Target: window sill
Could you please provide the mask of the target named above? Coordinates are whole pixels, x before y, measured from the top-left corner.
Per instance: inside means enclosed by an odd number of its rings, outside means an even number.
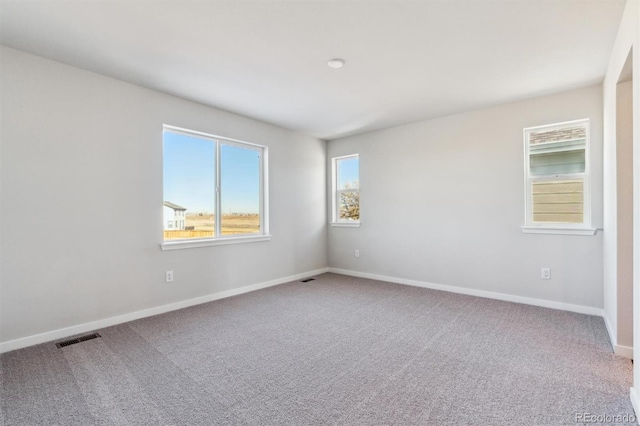
[[[532,234],[546,234],[567,235],[571,235],[592,236],[596,234],[597,230],[596,228],[578,228],[556,227],[521,226],[522,232]]]
[[[172,250],[187,249],[192,248],[223,245],[246,243],[268,241],[271,239],[271,235],[253,235],[255,236],[237,237],[230,237],[214,239],[185,240],[165,242],[159,245],[163,251]]]
[[[332,222],[331,221],[330,226],[335,227],[360,227],[360,222],[355,222],[351,223],[347,222]]]

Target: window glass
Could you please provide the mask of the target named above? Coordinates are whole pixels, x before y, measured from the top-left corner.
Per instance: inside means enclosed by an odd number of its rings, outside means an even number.
[[[338,167],[338,190],[358,188],[359,182],[359,157],[350,157],[343,159],[339,159],[337,163]]]
[[[260,154],[258,150],[245,148],[233,145],[221,144],[221,221],[222,235],[260,233]]]
[[[580,120],[569,123],[525,129],[525,141],[527,153],[527,216],[526,221],[528,225],[553,224],[570,224],[574,225],[587,224],[587,215],[589,206],[585,205],[585,196],[587,185],[588,120]]]
[[[574,126],[565,128],[545,131],[532,132],[529,137],[530,170],[532,175],[537,176],[554,174],[585,173],[586,130],[584,126]]]
[[[360,215],[359,208],[359,193],[352,191],[339,192],[339,212],[338,212],[340,220],[359,220]]]
[[[533,200],[532,204],[533,222],[579,223],[584,221],[583,209],[584,193],[583,179],[575,179],[567,180],[557,179],[559,180],[537,181],[532,183],[532,188]]]
[[[164,239],[176,239],[213,237],[215,233],[215,189],[216,185],[215,158],[215,144],[210,140],[175,132],[163,131],[163,147],[164,209],[165,223],[174,222],[170,232],[164,231]]]
[[[164,216],[164,240],[209,239],[247,234],[264,234],[267,227],[262,211],[264,205],[263,190],[264,154],[267,148],[166,126],[163,133],[164,160],[163,164]]]
[[[337,222],[357,222],[360,218],[359,176],[359,155],[352,155],[350,156],[333,158],[334,176],[333,188],[334,196],[333,206],[334,206],[333,220]]]

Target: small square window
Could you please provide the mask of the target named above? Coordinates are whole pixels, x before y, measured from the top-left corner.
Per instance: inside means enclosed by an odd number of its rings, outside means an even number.
[[[265,196],[266,188],[265,169],[266,147],[164,125],[163,138],[164,200],[164,214],[167,227],[164,231],[164,242],[180,240],[214,240],[267,235],[267,224],[265,216]]]
[[[591,227],[589,187],[589,119],[529,128],[524,129],[525,149],[525,186],[526,190],[525,221],[525,228],[532,229],[538,228],[553,229],[586,229]]]

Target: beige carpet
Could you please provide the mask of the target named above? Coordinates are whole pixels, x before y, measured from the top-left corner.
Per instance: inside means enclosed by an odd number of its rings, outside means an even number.
[[[577,413],[607,416],[628,416],[634,414],[628,397],[632,373],[631,361],[612,355],[602,318],[325,273],[309,283],[295,282],[101,330],[101,338],[58,349],[53,342],[1,355],[2,421],[5,425],[429,425],[575,425]]]

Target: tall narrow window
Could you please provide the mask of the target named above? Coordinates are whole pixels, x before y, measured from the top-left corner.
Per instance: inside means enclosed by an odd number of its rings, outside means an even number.
[[[334,158],[332,162],[333,174],[333,215],[332,222],[336,224],[351,224],[355,225],[359,224],[360,218],[360,198],[359,175],[359,157],[358,154]]]
[[[592,234],[590,215],[589,134],[589,120],[585,119],[557,124],[528,128],[524,130],[525,146],[525,186],[526,190],[525,223],[524,232],[550,232],[561,230],[582,230],[587,234]]]
[[[164,242],[227,240],[237,237],[266,236],[265,193],[265,165],[266,147],[164,125],[163,137],[164,217]]]

